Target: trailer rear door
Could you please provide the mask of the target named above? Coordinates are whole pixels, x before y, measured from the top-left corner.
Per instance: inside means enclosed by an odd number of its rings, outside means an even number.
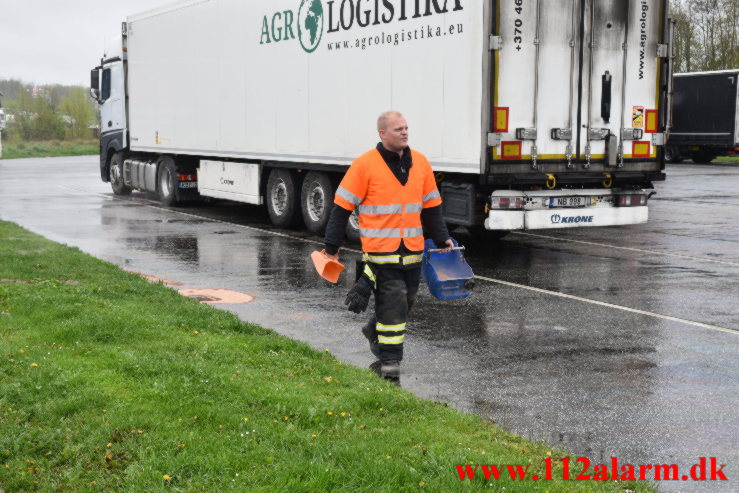
[[[665,0],[564,0],[556,2],[540,0],[496,1],[494,29],[499,38],[494,38],[493,96],[491,130],[501,141],[491,149],[492,158],[490,172],[506,170],[511,172],[540,167],[554,170],[598,168],[656,169],[656,151],[649,134],[658,131],[659,67],[657,52]]]

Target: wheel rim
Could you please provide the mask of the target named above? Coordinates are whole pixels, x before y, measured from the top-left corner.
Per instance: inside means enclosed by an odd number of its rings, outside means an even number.
[[[325,193],[323,189],[319,184],[314,183],[307,197],[307,205],[308,213],[312,221],[317,222],[321,220],[325,212]]]
[[[121,180],[121,169],[120,164],[119,162],[115,162],[111,165],[110,170],[110,179],[113,184],[119,184]]]
[[[170,169],[165,168],[160,175],[160,188],[164,196],[170,196],[172,192],[172,187],[170,177]]]
[[[283,179],[279,179],[274,185],[272,189],[271,198],[271,202],[272,208],[276,215],[280,216],[284,215],[287,209],[287,187]]]
[[[351,215],[350,214],[349,223],[351,228],[355,230],[358,230],[359,228],[358,211],[355,209]]]

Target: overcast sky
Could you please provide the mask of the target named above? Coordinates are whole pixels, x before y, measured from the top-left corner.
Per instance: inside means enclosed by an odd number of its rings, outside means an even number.
[[[174,2],[171,0],[0,0],[0,79],[20,79],[27,83],[46,84],[80,85],[89,86],[91,69],[98,63],[104,51],[106,42],[120,35],[121,23],[130,15]]]

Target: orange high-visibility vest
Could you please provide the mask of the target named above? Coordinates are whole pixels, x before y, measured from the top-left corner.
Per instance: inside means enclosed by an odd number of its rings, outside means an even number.
[[[363,252],[388,253],[398,251],[402,241],[408,250],[419,252],[425,248],[421,220],[422,209],[441,205],[441,200],[430,163],[423,154],[411,149],[412,164],[406,185],[401,184],[386,163],[377,149],[373,149],[359,157],[353,162],[335,193],[335,203],[345,209],[352,211],[358,208],[360,236]]]

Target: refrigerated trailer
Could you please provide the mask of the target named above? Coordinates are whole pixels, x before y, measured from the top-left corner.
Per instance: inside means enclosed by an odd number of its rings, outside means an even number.
[[[719,156],[734,155],[739,151],[739,69],[675,74],[674,79],[671,129],[668,144],[665,149],[665,158],[671,162],[680,162],[688,157],[697,163],[707,163]]]
[[[638,224],[646,221],[653,182],[665,179],[662,147],[666,139],[671,73],[671,25],[664,0],[273,0],[186,0],[129,17],[122,25],[122,39],[92,72],[92,93],[101,106],[100,172],[118,195],[137,190],[155,192],[166,205],[202,196],[265,205],[275,226],[287,226],[302,221],[310,232],[321,234],[329,216],[335,187],[353,159],[377,143],[376,118],[387,109],[402,111],[410,125],[410,145],[424,153],[432,163],[443,199],[444,220],[480,232]],[[357,237],[356,220],[351,220],[348,235]]]

